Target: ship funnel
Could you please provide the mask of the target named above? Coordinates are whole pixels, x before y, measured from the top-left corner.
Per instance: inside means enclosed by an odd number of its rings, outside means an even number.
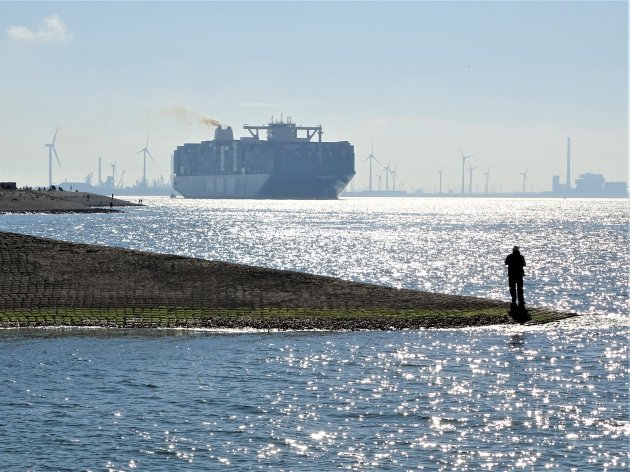
[[[232,141],[233,139],[233,132],[231,127],[224,128],[220,125],[219,124],[215,130],[214,140],[217,141]]]

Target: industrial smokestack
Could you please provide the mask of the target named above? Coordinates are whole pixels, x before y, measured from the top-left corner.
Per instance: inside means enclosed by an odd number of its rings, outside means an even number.
[[[571,189],[571,157],[570,153],[571,139],[569,136],[567,139],[567,169],[566,182],[566,186],[567,194]]]
[[[100,187],[102,183],[101,175],[102,161],[102,157],[99,156],[98,159],[98,186]]]

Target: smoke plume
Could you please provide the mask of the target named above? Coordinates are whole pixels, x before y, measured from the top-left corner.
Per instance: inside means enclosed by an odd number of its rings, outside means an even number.
[[[220,122],[217,120],[202,113],[192,110],[180,105],[176,105],[163,110],[164,114],[175,117],[183,122],[188,126],[195,124],[201,124],[210,127],[220,126]]]

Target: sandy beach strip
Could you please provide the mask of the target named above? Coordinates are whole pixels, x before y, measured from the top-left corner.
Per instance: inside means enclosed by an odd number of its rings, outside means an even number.
[[[483,326],[516,322],[508,315],[509,304],[500,301],[379,286],[302,273],[86,244],[78,244],[0,231],[0,327],[73,326],[227,328],[357,330],[368,329],[379,330]],[[541,308],[529,308],[530,323],[546,323],[575,315]]]

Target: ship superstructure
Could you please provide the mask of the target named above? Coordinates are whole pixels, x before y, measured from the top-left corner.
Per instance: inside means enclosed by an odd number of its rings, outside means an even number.
[[[322,142],[322,126],[299,126],[289,120],[272,120],[267,125],[257,126],[244,125],[243,129],[248,131],[249,136],[234,140],[232,127],[217,126],[213,140],[179,145],[174,153],[174,189],[186,197],[199,198],[262,198],[285,199],[336,199],[355,174],[354,165],[354,148],[348,141]],[[266,141],[260,138],[261,131],[266,131]]]

